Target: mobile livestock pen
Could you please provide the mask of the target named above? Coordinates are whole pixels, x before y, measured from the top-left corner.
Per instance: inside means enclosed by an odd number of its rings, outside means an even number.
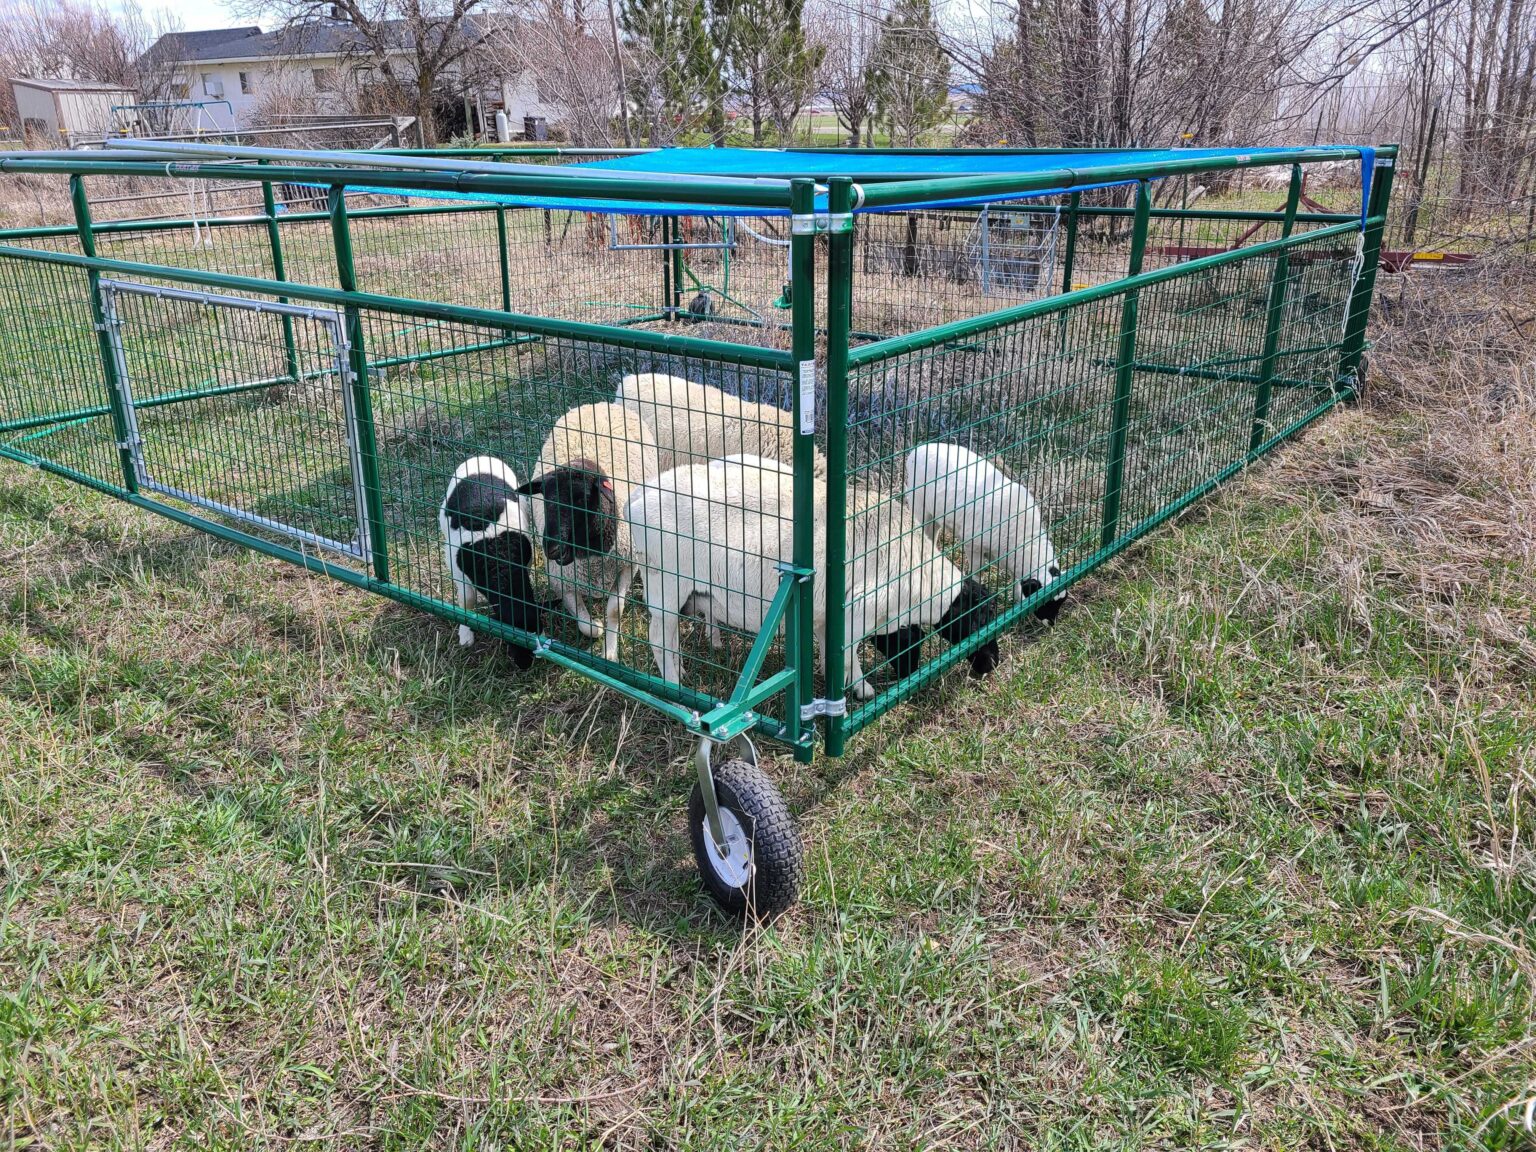
[[[74,223],[0,232],[0,453],[228,540],[411,605],[600,684],[662,712],[699,738],[689,832],[708,888],[724,906],[773,913],[794,901],[804,866],[791,814],[758,763],[751,735],[839,756],[848,738],[965,659],[978,674],[995,664],[998,641],[1034,615],[1052,617],[1072,584],[1357,390],[1396,148],[1048,152],[673,150],[625,153],[380,154],[130,142],[100,153],[3,155],[0,170],[67,184]],[[210,219],[96,220],[91,205],[123,184],[175,191],[202,180],[250,181],[265,211]],[[1189,206],[1175,189],[1223,184],[1255,167],[1289,172],[1284,210]],[[1300,209],[1306,167],[1340,159],[1360,164],[1359,200],[1327,212]],[[1196,259],[1176,254],[1192,243],[1222,249]]]

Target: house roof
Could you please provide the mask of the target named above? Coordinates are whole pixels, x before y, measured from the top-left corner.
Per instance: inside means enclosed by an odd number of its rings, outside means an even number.
[[[131,88],[121,84],[85,79],[52,79],[13,77],[10,82],[47,91],[74,91],[97,92],[132,92]]]
[[[358,54],[370,50],[368,45],[354,25],[344,21],[311,21],[264,33],[258,28],[216,30],[205,33],[164,35],[150,50],[150,55],[162,51],[173,54],[160,58],[184,63],[255,59],[284,59],[296,57]],[[409,50],[415,45],[405,20],[380,21],[386,42],[392,49]],[[472,39],[479,33],[478,22],[466,17],[466,30]]]
[[[263,32],[259,26],[244,26],[187,32],[166,33],[157,39],[144,55],[143,59],[155,61],[183,61],[213,58],[206,55],[214,47],[261,36]]]

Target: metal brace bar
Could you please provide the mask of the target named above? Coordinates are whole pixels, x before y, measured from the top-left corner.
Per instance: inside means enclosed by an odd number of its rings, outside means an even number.
[[[336,310],[224,295],[204,291],[145,284],[113,278],[103,277],[100,282],[103,288],[116,292],[198,303],[213,307],[292,316],[328,323],[341,324],[340,314]]]

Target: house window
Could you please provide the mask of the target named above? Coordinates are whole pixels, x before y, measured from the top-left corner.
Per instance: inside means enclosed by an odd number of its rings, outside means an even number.
[[[222,81],[215,73],[201,73],[202,90],[204,95],[209,97],[222,98],[224,94]]]
[[[238,73],[240,88],[242,94],[249,95],[253,93],[254,88],[250,73],[242,71]]]
[[[313,86],[316,92],[325,93],[335,92],[337,88],[337,73],[335,68],[324,67],[312,69]]]

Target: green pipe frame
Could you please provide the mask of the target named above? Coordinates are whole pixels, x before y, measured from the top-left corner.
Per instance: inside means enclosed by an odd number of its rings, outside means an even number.
[[[373,574],[381,582],[389,581],[389,564],[377,454],[376,433],[372,409],[372,392],[360,310],[355,303],[344,306],[351,380],[343,383],[350,388],[355,413],[365,506],[360,511],[367,528],[367,549]],[[343,291],[356,293],[357,283],[350,229],[345,203],[345,188],[332,185],[328,195],[339,283]]]
[[[826,483],[826,516],[828,524],[846,525],[847,487],[848,361],[851,326],[854,235],[851,230],[839,230],[828,235],[827,367],[828,471]],[[847,582],[846,531],[829,532],[826,540],[825,607],[826,694],[835,706],[828,716],[825,739],[828,755],[842,756],[845,746],[844,715],[847,686],[844,682],[844,650],[848,642],[843,607]],[[829,186],[829,212],[848,213],[852,202],[852,180],[836,177]]]
[[[1297,212],[1300,163],[1358,156],[1358,149],[1300,149],[1243,163],[1181,162],[1118,166],[1111,171],[1138,179],[1134,209],[1086,208],[1072,191],[1061,295],[852,348],[853,230],[829,230],[826,326],[818,329],[815,312],[815,229],[794,228],[791,241],[791,336],[789,352],[683,335],[513,314],[506,206],[489,204],[348,210],[345,184],[528,193],[695,202],[702,198],[814,217],[816,186],[811,179],[790,180],[784,188],[692,185],[669,196],[654,180],[587,181],[577,175],[406,174],[303,166],[237,166],[176,161],[152,166],[158,174],[261,180],[264,212],[258,217],[214,219],[214,226],[264,225],[272,252],[271,280],[98,258],[94,235],[187,227],[186,221],[92,223],[81,177],[146,171],[142,163],[0,159],[0,171],[67,172],[76,216],[75,228],[0,230],[0,242],[77,234],[83,255],[0,245],[0,256],[76,268],[88,273],[108,403],[0,423],[0,433],[42,428],[25,441],[108,415],[118,442],[123,487],[46,459],[13,444],[0,445],[0,455],[41,468],[227,540],[515,642],[664,713],[698,735],[721,740],[755,729],[791,745],[800,760],[813,755],[816,715],[825,715],[826,751],[839,756],[851,735],[1066,587],[1202,496],[1352,393],[1391,185],[1392,149],[1381,149],[1341,351],[1341,387],[1278,377],[1279,333],[1291,247],[1359,231],[1353,215]],[[727,701],[607,662],[580,648],[518,631],[391,582],[371,404],[371,373],[391,366],[537,341],[553,335],[649,352],[709,357],[794,375],[794,556]],[[826,332],[827,520],[837,526],[846,523],[846,434],[849,372],[888,357],[967,339],[1006,325],[1118,295],[1122,297],[1114,406],[1100,548],[1044,591],[1011,607],[997,621],[848,715],[843,714],[843,612],[831,608],[846,595],[846,533],[829,531],[825,572],[815,573],[813,456],[817,397],[817,336]],[[344,314],[351,393],[357,417],[368,553],[363,572],[228,526],[139,494],[97,284],[103,273],[161,279],[327,305]],[[1247,454],[1126,532],[1119,524],[1131,387],[1139,370],[1255,383],[1254,431]],[[351,219],[492,210],[497,216],[503,309],[498,311],[360,292],[352,254]],[[1236,260],[1274,260],[1264,351],[1257,374],[1142,362],[1135,358],[1139,290],[1182,276],[1195,276]],[[1154,209],[1149,180],[1183,171],[1279,164],[1293,163],[1292,192],[1284,214]],[[1280,239],[1144,272],[1149,221],[1158,216],[1282,222]],[[1027,178],[940,179],[861,187],[845,176],[830,180],[827,208],[840,216],[863,197],[863,207],[894,206],[947,191],[1001,196],[1046,182],[1070,189],[1076,174],[1062,168]],[[365,310],[504,332],[495,340],[368,361],[362,322]],[[1071,291],[1079,217],[1129,215],[1135,220],[1126,277],[1109,284]],[[340,289],[288,283],[282,250],[281,224],[329,221]],[[1307,387],[1327,392],[1319,406],[1270,437],[1264,400],[1272,387]],[[139,401],[139,408],[271,387],[299,377],[297,354],[288,338],[288,377],[173,392]],[[325,212],[278,213],[274,182],[317,183],[330,188]],[[679,318],[684,270],[676,245],[662,257],[662,309],[641,319]],[[826,701],[814,699],[816,598],[826,603]],[[757,681],[782,617],[785,667]],[[757,709],[783,695],[782,720]],[[678,225],[668,217],[663,235],[675,241]],[[1325,225],[1295,236],[1296,222]]]
[[[1131,397],[1133,388],[1140,287],[1131,287],[1123,296],[1118,358],[1101,532],[1101,544],[1108,547],[1118,535]],[[1133,283],[1141,273],[1146,246],[1151,200],[1150,182],[1143,181],[1137,185],[1135,221],[1128,266],[1128,280]]]
[[[1253,450],[1264,440],[1267,428],[1289,277],[1289,251],[1283,248],[1276,256],[1269,298],[1264,343],[1255,395],[1255,402],[1249,448]],[[1292,234],[1303,185],[1302,166],[1294,165],[1291,172],[1282,237],[1287,240]]]
[[[850,737],[942,674],[986,642],[1001,635],[1026,618],[1047,599],[1060,593],[1129,547],[1155,528],[1175,517],[1286,440],[1298,433],[1345,398],[1345,393],[1332,394],[1292,424],[1158,512],[1069,570],[1045,589],[1011,606],[991,624],[959,644],[951,646],[911,675],[888,688],[850,714],[843,723],[845,737]]]

